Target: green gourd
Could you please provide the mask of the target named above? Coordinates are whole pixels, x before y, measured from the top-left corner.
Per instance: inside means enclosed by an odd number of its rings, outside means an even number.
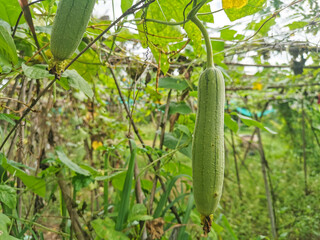
[[[207,217],[214,213],[221,198],[224,175],[224,108],[225,94],[224,79],[220,70],[214,67],[209,67],[203,71],[199,79],[198,92],[198,105],[197,116],[194,133],[192,149],[193,186],[194,192],[194,196],[197,209],[203,217]]]
[[[79,45],[83,36],[87,26],[95,4],[95,0],[60,0],[58,6],[52,29],[51,38],[51,51],[55,61],[62,61],[67,59],[71,57]]]
[[[210,231],[213,218],[213,214],[217,207],[221,197],[224,177],[224,114],[225,92],[225,85],[223,76],[220,70],[214,66],[212,48],[210,38],[206,29],[197,17],[195,12],[206,2],[204,1],[198,4],[194,0],[194,7],[195,11],[191,11],[188,17],[191,21],[195,23],[203,35],[205,41],[207,53],[207,67],[202,73],[199,80],[198,89],[198,108],[192,146],[193,189],[196,208],[200,213],[205,236]]]

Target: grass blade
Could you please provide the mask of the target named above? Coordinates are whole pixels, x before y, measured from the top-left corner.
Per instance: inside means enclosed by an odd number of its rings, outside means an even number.
[[[132,147],[132,150],[129,162],[129,164],[124,184],[123,190],[121,196],[121,201],[120,203],[118,217],[117,217],[115,229],[118,231],[122,231],[124,224],[127,219],[129,211],[130,196],[131,192],[133,179],[134,171],[134,165],[136,153],[137,149],[135,143],[131,140],[130,139],[130,143]]]

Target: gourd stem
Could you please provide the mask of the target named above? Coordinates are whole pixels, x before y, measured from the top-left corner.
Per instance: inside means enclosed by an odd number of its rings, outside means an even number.
[[[207,58],[207,67],[214,67],[213,54],[211,43],[208,33],[205,27],[202,23],[198,18],[197,16],[193,16],[191,19],[191,21],[195,23],[199,29],[201,31],[205,41],[206,46]]]
[[[169,22],[153,19],[145,19],[146,22],[153,22],[166,25],[173,25],[171,26],[178,25],[182,25],[188,22],[190,19],[186,19],[185,21],[177,22]]]

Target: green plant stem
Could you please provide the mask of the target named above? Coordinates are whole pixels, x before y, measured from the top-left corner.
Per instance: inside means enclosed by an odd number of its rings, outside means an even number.
[[[193,4],[193,8],[192,9],[189,13],[187,17],[187,19],[191,19],[195,16],[196,16],[197,13],[200,9],[207,1],[208,0],[204,0],[198,4],[196,0],[194,0]]]
[[[16,217],[12,215],[10,215],[10,217],[20,221],[28,223],[38,227],[42,229],[47,231],[48,232],[52,232],[62,236],[69,237],[70,235],[66,233],[57,231],[53,229],[47,227],[43,225],[33,221],[27,219],[19,218]]]
[[[109,179],[105,179],[107,180],[104,180],[104,216],[106,217],[108,214],[108,203],[109,193],[108,195],[109,187],[108,189],[109,183]],[[107,171],[109,167],[109,160],[111,153],[112,150],[111,149],[106,151],[108,152],[105,155],[104,169],[105,171],[104,175],[107,176],[108,176],[108,172]]]
[[[214,67],[213,57],[213,53],[210,39],[207,31],[205,27],[198,18],[197,16],[192,16],[190,20],[193,22],[194,22],[201,32],[204,38],[206,46],[207,56],[207,67]]]
[[[138,19],[133,19],[129,21],[140,21],[153,22],[165,25],[182,25],[188,22],[189,21],[191,20],[189,19],[184,20],[186,21],[176,22],[171,22],[163,21],[155,19],[146,19],[136,18]]]

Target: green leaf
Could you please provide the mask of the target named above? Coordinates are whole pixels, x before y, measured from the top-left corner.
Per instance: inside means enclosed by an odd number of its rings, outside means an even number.
[[[234,132],[236,133],[238,130],[238,123],[232,119],[232,116],[231,118],[230,114],[225,113],[224,116],[224,124],[230,129]]]
[[[180,178],[185,176],[186,177],[190,177],[187,175],[181,174],[172,178],[167,184],[166,188],[166,192],[165,192],[162,194],[156,209],[153,215],[154,218],[156,218],[160,217],[162,212],[164,208],[166,203],[167,203],[167,198],[168,198],[170,193],[172,189],[175,184],[176,181]]]
[[[254,21],[249,24],[247,28],[248,29],[254,30],[256,33],[259,29],[258,35],[261,36],[266,36],[268,32],[273,25],[275,25],[275,18],[271,18],[271,19],[269,18],[273,16],[271,15],[264,17],[260,22],[256,22]]]
[[[2,213],[0,213],[0,230],[4,232],[7,232],[7,227],[10,223],[11,222],[9,217]]]
[[[230,235],[232,236],[232,240],[238,240],[238,238],[234,232],[227,219],[224,214],[222,217],[223,226],[224,225]]]
[[[147,214],[147,209],[145,205],[141,204],[135,204],[130,210],[129,216],[128,218],[128,222],[141,221],[145,221],[154,219],[153,218],[153,217]]]
[[[265,4],[266,0],[249,0],[248,3],[248,4],[241,8],[235,8],[225,9],[225,12],[230,20],[231,21],[233,21],[241,18],[247,16],[251,15],[263,9],[263,5]]]
[[[85,176],[81,174],[76,174],[76,176],[72,177],[72,184],[74,188],[75,191],[77,192],[81,190],[82,188],[87,187],[90,183],[94,181],[91,177],[92,176]]]
[[[220,31],[221,33],[221,38],[225,40],[234,40],[234,36],[237,32],[236,30],[228,29],[224,29]]]
[[[302,28],[309,24],[309,22],[299,21],[294,21],[296,22],[291,23],[285,26],[289,27],[290,30],[294,30],[297,29]]]
[[[169,105],[169,114],[179,113],[182,114],[190,114],[192,111],[189,105],[186,104],[188,103],[182,102],[177,103],[175,102],[171,102]],[[165,105],[161,105],[159,109],[164,111],[165,109]]]
[[[67,78],[67,79],[69,86],[70,86],[81,91],[86,94],[89,98],[92,98],[94,94],[89,84],[80,76],[76,70],[66,70],[62,75],[63,78]]]
[[[30,78],[35,79],[40,79],[45,78],[54,79],[54,75],[49,73],[47,69],[48,66],[47,65],[37,64],[32,66],[28,66],[23,63],[22,65],[22,69],[23,69],[25,75]]]
[[[14,237],[10,235],[8,235],[10,234],[6,232],[1,235],[0,236],[0,240],[19,240],[19,239]]]
[[[65,153],[59,150],[56,150],[56,153],[58,157],[61,162],[62,163],[69,168],[75,172],[79,174],[85,175],[86,176],[90,176],[90,172],[82,168],[78,165],[70,160],[65,154]]]
[[[180,152],[186,156],[191,159],[192,154],[192,140],[191,133],[187,134],[186,134],[182,131],[178,129],[175,129],[173,133],[165,133],[163,145],[170,149],[175,149],[179,148],[179,152]]]
[[[6,59],[4,55],[0,54],[0,73],[10,73],[12,69],[12,64],[7,60],[9,59]]]
[[[0,202],[4,203],[6,205],[11,209],[14,209],[16,206],[16,198],[17,200],[16,190],[13,188],[7,185],[0,185]]]
[[[18,62],[18,58],[15,44],[11,36],[7,30],[6,28],[1,25],[0,26],[0,52],[3,57],[14,64],[15,64]]]
[[[221,64],[223,62],[225,53],[223,52],[225,45],[225,43],[221,41],[211,41],[212,48],[213,50],[213,55],[214,61],[217,65],[218,63]]]
[[[159,88],[171,89],[180,90],[184,90],[189,86],[186,80],[182,79],[168,77],[164,77],[159,79]]]
[[[12,118],[11,115],[3,113],[0,113],[0,120],[2,120],[6,121],[11,124],[14,125],[15,125],[15,122],[10,118]]]
[[[77,61],[74,62],[71,67],[70,70],[76,70],[79,75],[84,79],[87,81],[89,81],[96,77],[97,73],[102,70],[105,72],[106,67],[101,63],[99,56],[96,51],[92,50],[94,49],[89,48],[85,53],[80,56]],[[79,51],[83,50],[88,45],[83,41],[82,41],[79,46]],[[75,55],[79,52],[77,52],[73,55]]]
[[[4,155],[0,152],[0,165],[11,174],[13,174],[21,179],[21,180],[26,186],[28,188],[35,193],[42,197],[45,197],[46,189],[46,183],[44,179],[42,179],[32,176],[29,175],[19,168],[17,167],[15,162],[7,160]]]
[[[193,194],[190,194],[187,205],[186,210],[183,217],[182,223],[183,225],[187,225],[188,222],[190,217],[190,214],[192,210],[194,203],[194,198]],[[186,226],[184,226],[179,229],[179,233],[177,239],[180,240],[187,239],[183,236],[185,236],[185,232]]]
[[[99,177],[99,181],[100,180],[112,179],[112,183],[113,187],[119,190],[119,191],[123,191],[124,184],[126,176],[126,172],[128,171],[120,171],[116,173],[108,176]]]
[[[119,206],[119,210],[118,217],[117,217],[115,229],[119,231],[123,229],[126,222],[128,218],[129,212],[130,197],[131,193],[132,186],[134,174],[134,166],[137,148],[134,142],[135,141],[131,141],[132,151],[131,153],[126,176],[125,181],[123,186],[123,190],[121,194],[121,201]]]
[[[167,60],[168,56],[161,52],[167,52],[178,49],[171,49],[172,46],[169,48],[170,43],[179,41],[183,41],[183,36],[181,32],[180,27],[176,26],[167,25],[151,22],[146,22],[148,37],[149,46],[152,52],[153,56],[156,60],[156,62],[160,62],[161,70],[165,75],[169,68],[169,64]],[[162,1],[160,2],[156,2],[148,7],[147,15],[146,18],[150,19],[154,19],[171,22],[180,21],[176,19],[176,15],[180,15],[183,11],[181,2],[176,1],[172,1],[169,4],[168,1]],[[137,27],[139,31],[139,37],[141,40],[142,46],[146,48],[147,44],[146,34],[144,33],[144,29],[143,24],[138,24]],[[139,11],[136,15],[137,19],[141,17],[142,11]],[[167,11],[173,8],[176,10],[174,11]],[[181,14],[182,19],[184,14]],[[181,12],[178,10],[181,9]]]
[[[126,235],[121,232],[116,231],[114,228],[115,228],[115,224],[110,218],[106,217],[105,219],[97,219],[90,222],[90,223],[99,238],[100,237],[101,239],[105,239],[124,240],[129,240],[129,239]]]
[[[202,21],[208,22],[210,23],[214,23],[214,21],[213,14],[208,14],[206,15],[198,15],[198,18]],[[211,12],[211,9],[209,4],[205,4],[198,12],[199,13],[207,13]]]
[[[218,234],[220,234],[224,229],[224,228],[216,223],[215,222],[214,220],[212,223],[212,227],[214,231]]]
[[[8,231],[7,229],[11,222],[9,217],[2,213],[0,213],[0,240],[19,240],[19,239],[9,235]]]
[[[235,115],[239,117],[244,124],[248,126],[254,126],[266,131],[272,134],[278,134],[267,127],[265,127],[262,123],[255,120],[246,116],[233,112],[232,111],[231,115]]]
[[[121,0],[121,7],[122,13],[123,13],[132,6],[133,2],[133,0]]]
[[[18,2],[19,1],[11,0],[0,0],[0,19],[2,19],[10,24],[10,26],[14,27],[21,11],[21,8]],[[20,20],[19,24],[21,24],[25,22],[25,19],[22,17]]]

